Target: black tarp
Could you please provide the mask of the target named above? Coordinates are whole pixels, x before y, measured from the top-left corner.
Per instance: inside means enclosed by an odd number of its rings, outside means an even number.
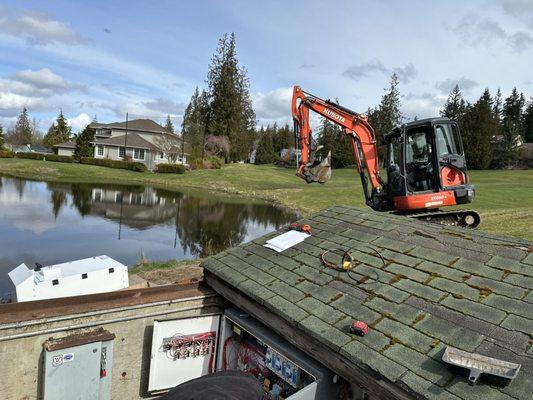
[[[259,381],[252,375],[234,371],[221,371],[192,380],[179,385],[160,398],[160,400],[262,400],[264,393],[263,389]]]

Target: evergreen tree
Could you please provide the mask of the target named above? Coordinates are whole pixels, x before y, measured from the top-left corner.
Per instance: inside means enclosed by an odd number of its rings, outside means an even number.
[[[401,124],[403,117],[401,111],[401,102],[399,90],[398,88],[399,82],[397,75],[393,72],[389,86],[385,93],[382,97],[380,105],[377,108],[368,110],[368,121],[374,129],[379,151],[380,158],[384,157],[386,150],[382,143],[382,136],[391,130],[396,126]]]
[[[47,133],[44,138],[43,143],[46,147],[52,148],[56,144],[67,142],[70,138],[72,133],[71,128],[68,123],[61,110],[56,120],[50,127]]]
[[[253,140],[255,123],[255,115],[249,93],[249,82],[247,78],[245,68],[239,66],[236,53],[236,46],[235,33],[225,34],[220,39],[216,51],[211,60],[207,79],[209,98],[208,129],[210,134],[226,136],[230,139],[231,146],[230,159],[235,162],[248,159]]]
[[[497,93],[494,99],[494,103],[493,110],[497,118],[499,123],[501,123],[502,119],[502,109],[503,105],[502,100],[502,94],[500,88],[498,88]]]
[[[522,93],[519,93],[515,86],[512,91],[509,97],[505,98],[502,111],[502,132],[501,139],[496,147],[495,160],[496,165],[502,167],[512,166],[516,164],[520,155],[520,149],[519,145],[520,141],[524,136],[524,116],[523,112],[525,104],[525,99]]]
[[[194,160],[202,156],[202,151],[204,143],[204,138],[206,134],[208,107],[208,97],[205,91],[200,92],[197,86],[190,101],[185,110],[182,125],[182,133],[183,137],[186,142],[186,148],[191,160]]]
[[[88,124],[84,129],[76,138],[76,144],[74,152],[74,156],[78,161],[82,157],[92,157],[94,153],[94,147],[92,143],[94,140],[95,130]]]
[[[458,84],[452,90],[443,108],[440,112],[440,116],[449,118],[455,121],[460,121],[464,114],[466,109],[466,102],[462,97]]]
[[[167,118],[165,124],[165,131],[169,133],[174,134],[174,127],[169,114],[168,116],[167,114]]]
[[[28,114],[26,107],[24,107],[18,117],[15,125],[11,133],[9,138],[10,142],[16,145],[23,145],[32,144],[34,140],[32,126]]]
[[[281,150],[286,149],[295,148],[294,138],[294,134],[292,130],[287,123],[282,127],[276,129],[274,133],[273,140],[274,150],[279,157]]]
[[[353,165],[354,161],[353,154],[351,150],[350,137],[344,134],[342,128],[335,124],[324,118],[321,123],[318,133],[318,144],[325,147],[322,151],[324,155],[329,151],[331,151],[331,164],[332,168],[343,168],[349,165]]]
[[[255,164],[269,164],[274,162],[278,158],[274,150],[273,141],[273,135],[274,129],[269,126],[265,130],[259,133],[259,141],[256,153]]]
[[[524,119],[523,117],[524,122],[523,127],[524,137],[525,141],[529,143],[533,143],[533,96],[528,103],[524,113]]]
[[[488,89],[485,89],[484,93],[477,102],[472,105],[467,105],[461,118],[461,124],[464,150],[469,168],[476,169],[486,169],[490,166],[492,159],[492,143],[493,139],[499,132],[499,122],[497,113],[495,111],[495,102],[492,98]]]
[[[0,149],[1,151],[4,147],[5,138],[4,135],[3,131],[3,127],[0,123]]]

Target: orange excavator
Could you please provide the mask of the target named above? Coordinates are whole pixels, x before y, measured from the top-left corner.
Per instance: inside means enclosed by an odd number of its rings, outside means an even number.
[[[292,108],[295,137],[298,145],[297,158],[297,175],[308,183],[316,182],[324,183],[331,178],[331,152],[321,160],[316,156],[320,148],[313,138],[309,122],[310,110],[343,128],[343,133],[349,137],[356,167],[361,179],[366,204],[376,211],[387,211],[430,222],[475,228],[480,222],[480,215],[472,210],[462,210],[442,211],[441,207],[472,203],[475,193],[474,186],[469,183],[459,127],[456,122],[446,118],[433,118],[414,121],[395,128],[383,136],[387,151],[384,167],[386,171],[386,180],[380,175],[378,149],[373,129],[365,116],[331,101],[322,99],[303,90],[296,85],[293,89]]]

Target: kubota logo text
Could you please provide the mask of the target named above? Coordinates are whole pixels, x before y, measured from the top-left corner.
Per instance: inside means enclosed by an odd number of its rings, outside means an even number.
[[[336,120],[343,123],[345,122],[345,118],[341,116],[326,108],[324,108],[324,113],[329,116],[335,120]]]

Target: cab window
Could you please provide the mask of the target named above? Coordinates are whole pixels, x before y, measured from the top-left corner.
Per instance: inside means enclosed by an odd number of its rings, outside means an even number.
[[[441,125],[437,125],[435,129],[438,156],[440,157],[452,154],[461,155],[462,151],[460,144],[459,133],[456,126],[452,124],[445,124]]]

